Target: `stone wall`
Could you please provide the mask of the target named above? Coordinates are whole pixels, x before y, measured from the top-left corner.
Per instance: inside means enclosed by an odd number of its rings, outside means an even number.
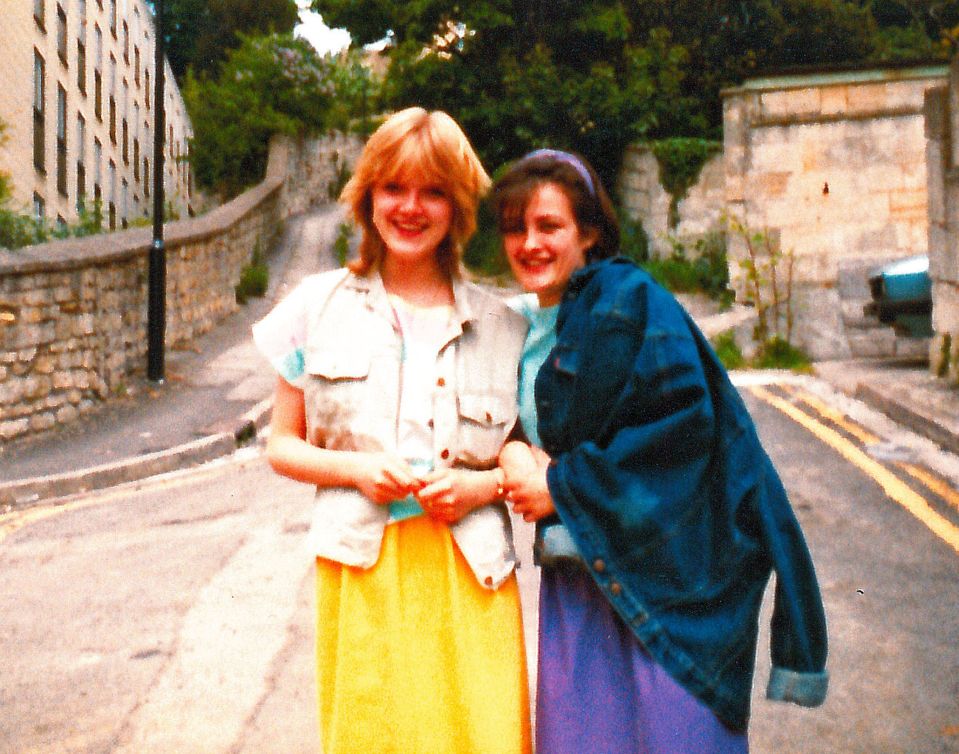
[[[696,182],[678,204],[678,223],[672,228],[669,219],[671,196],[662,185],[659,163],[649,147],[642,144],[634,144],[627,148],[620,178],[620,194],[624,208],[630,217],[641,222],[649,240],[651,255],[658,257],[668,257],[673,251],[672,238],[691,250],[697,240],[712,232],[722,232],[722,217],[725,199],[725,175],[722,155],[718,154],[708,160],[702,169]]]
[[[0,249],[0,444],[65,423],[91,411],[121,387],[130,374],[144,369],[146,355],[147,263],[153,235],[149,227],[39,245],[11,252]],[[273,244],[286,217],[328,200],[333,161],[349,168],[359,151],[359,141],[338,136],[322,140],[298,141],[282,138],[272,142],[267,177],[261,184],[201,217],[166,224],[164,234],[167,262],[166,345],[181,345],[205,332],[236,310],[235,288],[243,267],[248,264],[257,245],[264,253]]]
[[[959,169],[959,142],[959,59],[954,59],[950,67],[948,80],[943,86],[927,91],[925,105],[927,148],[929,211],[928,246],[933,303],[932,327],[934,332],[929,351],[931,371],[953,382],[959,382],[959,252]]]
[[[754,231],[766,231],[780,251],[795,254],[793,297],[797,319],[796,342],[816,359],[837,358],[853,355],[862,304],[869,297],[865,281],[870,269],[893,259],[927,252],[927,178],[923,104],[925,92],[944,83],[945,66],[874,70],[752,80],[742,87],[724,92],[725,203],[727,211]],[[731,233],[728,242],[731,275],[740,301],[748,298],[740,262],[748,257],[743,239]]]

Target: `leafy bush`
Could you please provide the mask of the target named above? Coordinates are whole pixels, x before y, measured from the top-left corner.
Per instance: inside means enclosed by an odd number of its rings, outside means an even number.
[[[683,244],[675,239],[670,239],[673,245],[673,255],[664,259],[650,258],[641,264],[661,285],[674,292],[700,292],[719,302],[723,307],[727,307],[733,302],[734,294],[729,288],[728,264],[726,255],[725,236],[721,233],[713,232],[697,240],[694,246],[694,257],[690,259]]]
[[[263,297],[267,292],[269,280],[269,269],[262,257],[258,242],[254,248],[250,263],[241,270],[240,279],[235,289],[236,299],[239,304],[244,304],[252,297]]]
[[[332,128],[349,129],[355,113],[361,110],[360,102],[374,86],[368,72],[352,58],[342,61],[331,56],[321,57],[307,41],[288,35],[272,35],[260,37],[243,37],[240,47],[231,51],[215,76],[187,74],[183,92],[194,130],[189,159],[198,185],[226,197],[233,196],[262,179],[265,173],[269,139],[274,134],[302,135],[322,132]]]
[[[743,354],[736,341],[734,332],[730,330],[719,334],[712,342],[716,354],[720,361],[727,370],[738,369],[742,368],[747,364]]]
[[[348,260],[350,249],[350,241],[354,231],[352,223],[348,222],[343,222],[338,225],[337,232],[337,236],[333,243],[332,250],[335,258],[340,267],[345,266]]]
[[[671,228],[677,227],[679,221],[678,206],[689,190],[696,182],[703,167],[710,158],[722,150],[721,142],[699,138],[675,137],[651,142],[650,148],[660,167],[660,178],[663,186],[670,195],[670,202],[668,223]]]

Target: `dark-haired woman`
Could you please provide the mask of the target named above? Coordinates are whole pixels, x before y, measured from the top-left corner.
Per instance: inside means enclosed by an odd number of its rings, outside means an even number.
[[[515,512],[537,523],[536,556],[542,568],[535,748],[543,754],[587,754],[591,752],[744,752],[761,601],[770,573],[777,572],[769,697],[810,705],[822,703],[827,685],[825,620],[813,566],[798,523],[741,400],[705,339],[675,299],[632,263],[617,257],[618,228],[612,206],[595,172],[579,155],[543,149],[515,163],[494,186],[494,204],[511,269],[528,294],[517,305],[531,323],[521,362],[520,417],[530,444],[509,443],[499,457]]]

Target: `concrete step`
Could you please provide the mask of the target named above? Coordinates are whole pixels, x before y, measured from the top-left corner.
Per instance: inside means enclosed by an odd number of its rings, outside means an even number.
[[[847,340],[849,344],[852,356],[856,358],[899,358],[918,361],[924,361],[928,359],[930,338],[914,338],[897,336],[890,326],[880,329],[865,331],[847,331]]]

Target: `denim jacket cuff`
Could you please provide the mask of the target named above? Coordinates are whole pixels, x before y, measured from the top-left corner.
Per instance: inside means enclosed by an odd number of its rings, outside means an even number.
[[[770,676],[766,694],[768,700],[790,702],[803,706],[814,707],[821,705],[826,697],[828,682],[828,672],[824,670],[820,672],[799,672],[779,667],[773,667]]]

